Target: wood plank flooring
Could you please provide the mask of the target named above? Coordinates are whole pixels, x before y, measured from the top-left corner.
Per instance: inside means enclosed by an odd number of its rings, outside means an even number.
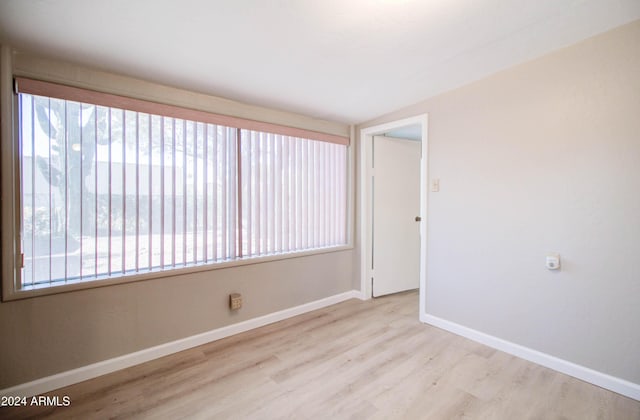
[[[616,394],[433,327],[419,323],[417,293],[409,292],[364,302],[352,300],[55,391],[47,395],[71,397],[70,407],[0,409],[0,418],[114,418],[171,419],[181,418],[222,419],[447,419],[461,418],[482,419],[640,419],[640,402]]]

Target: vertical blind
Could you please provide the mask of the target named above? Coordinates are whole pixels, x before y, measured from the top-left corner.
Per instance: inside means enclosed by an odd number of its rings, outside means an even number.
[[[22,288],[44,287],[73,282],[94,280],[233,260],[337,246],[346,244],[347,186],[347,145],[126,109],[22,92],[19,96],[22,233],[24,261]]]
[[[346,147],[336,144],[248,130],[241,130],[242,198],[242,255],[247,256],[257,256],[346,244]]]

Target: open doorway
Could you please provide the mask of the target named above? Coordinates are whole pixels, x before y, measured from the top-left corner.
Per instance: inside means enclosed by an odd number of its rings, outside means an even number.
[[[393,260],[406,251],[409,258],[416,259],[418,279],[416,283],[419,290],[420,318],[424,313],[426,270],[427,197],[428,151],[427,132],[428,116],[424,114],[418,116],[362,129],[360,133],[361,145],[360,153],[361,171],[361,242],[362,246],[361,261],[361,288],[363,296],[366,299],[409,287],[412,279],[404,279],[396,285],[376,283],[377,274],[392,278],[394,274],[384,271],[393,270],[394,265],[404,269],[406,264]],[[405,211],[394,213],[393,205],[380,207],[381,203],[399,199],[389,192],[396,184],[398,193],[409,191],[403,183],[403,176],[415,176],[419,178],[411,180],[417,187],[417,211],[402,207]],[[404,160],[411,159],[411,152],[403,149],[412,149],[411,143],[419,153],[418,171],[405,170]],[[396,225],[380,233],[381,222],[388,226],[393,217],[397,217],[397,229],[405,232],[391,239],[387,235],[395,230]],[[411,242],[411,226],[418,232],[417,251],[403,249],[406,241]],[[401,168],[403,175],[395,178],[388,175],[394,171],[386,157],[401,159],[393,164],[395,168]],[[400,276],[414,276],[408,270],[399,270]],[[414,206],[408,200],[405,206]],[[390,194],[381,197],[375,194]],[[376,151],[387,156],[376,155]]]

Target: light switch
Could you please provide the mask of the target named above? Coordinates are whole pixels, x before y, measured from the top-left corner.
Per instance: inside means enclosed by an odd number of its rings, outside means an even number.
[[[439,192],[440,186],[439,178],[433,178],[431,182],[431,191],[434,192]]]

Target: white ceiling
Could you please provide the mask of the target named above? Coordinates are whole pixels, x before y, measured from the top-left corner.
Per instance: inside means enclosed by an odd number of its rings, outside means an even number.
[[[115,72],[250,103],[305,114],[313,117],[349,123],[359,123],[437,94],[631,21],[640,18],[640,0],[263,0],[0,0],[0,39],[18,48]]]

